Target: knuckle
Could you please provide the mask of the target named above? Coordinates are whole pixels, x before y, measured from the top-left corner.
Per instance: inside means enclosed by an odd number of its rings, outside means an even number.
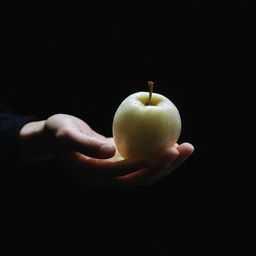
[[[59,130],[56,134],[56,139],[60,141],[66,141],[66,139],[70,137],[71,133],[71,130],[68,128],[63,128]]]

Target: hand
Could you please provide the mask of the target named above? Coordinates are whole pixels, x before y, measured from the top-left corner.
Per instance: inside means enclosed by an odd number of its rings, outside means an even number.
[[[58,114],[52,116],[45,121],[34,122],[26,124],[22,129],[20,134],[21,157],[24,162],[41,161],[52,157],[56,157],[67,166],[69,170],[73,173],[84,183],[90,187],[130,187],[150,185],[166,176],[186,160],[194,150],[192,145],[188,143],[181,144],[171,148],[166,149],[158,158],[153,161],[145,159],[118,159],[117,154],[113,157],[116,150],[112,139],[107,138],[99,134],[93,130],[82,120],[73,116],[62,114]]]
[[[79,152],[88,156],[98,158],[109,158],[115,154],[115,147],[103,136],[94,131],[82,120],[73,116],[64,114],[56,114],[43,121],[31,122],[25,125],[21,130],[19,136],[19,140],[21,160],[23,163],[27,163],[44,160],[55,157],[61,152],[70,151]]]
[[[67,166],[74,168],[76,171],[76,175],[80,180],[81,182],[93,187],[122,188],[131,188],[141,186],[149,186],[169,175],[174,170],[187,160],[194,150],[194,146],[189,143],[184,143],[179,145],[177,144],[173,147],[168,148],[164,151],[154,161],[148,162],[142,159],[124,159],[117,154],[112,159],[101,160],[88,157],[76,152],[71,152],[63,154],[63,160]],[[91,171],[87,172],[89,168]]]

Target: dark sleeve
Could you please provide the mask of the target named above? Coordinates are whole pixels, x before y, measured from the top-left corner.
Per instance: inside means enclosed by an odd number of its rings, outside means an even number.
[[[23,126],[27,123],[31,121],[35,121],[36,120],[36,116],[21,115],[16,113],[12,110],[7,108],[7,107],[0,103],[0,168],[6,166],[10,165],[14,165],[17,163],[18,157],[18,146],[17,141],[19,132]]]

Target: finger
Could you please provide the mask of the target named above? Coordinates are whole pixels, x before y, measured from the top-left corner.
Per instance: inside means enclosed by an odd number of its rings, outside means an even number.
[[[189,143],[184,143],[180,145],[176,144],[173,148],[168,148],[161,156],[154,165],[150,168],[145,169],[136,171],[130,174],[112,179],[108,179],[100,182],[104,182],[104,186],[107,186],[111,188],[129,188],[141,186],[148,186],[164,178],[170,174],[174,170],[188,159],[189,156],[193,153],[194,149],[193,145]]]
[[[84,134],[74,129],[67,129],[63,130],[57,134],[58,143],[60,147],[65,150],[76,151],[88,156],[98,158],[108,158],[112,157],[115,153],[115,149],[114,145],[106,140],[101,139],[92,137],[86,134]]]
[[[143,185],[147,185],[147,186],[151,185],[156,182],[163,178],[163,177],[165,174],[170,168],[170,167],[176,160],[179,156],[179,151],[175,148],[177,147],[171,147],[167,149],[163,153],[161,157],[157,162],[153,170],[155,173],[156,174],[148,177],[148,178]]]
[[[114,187],[121,187],[128,188],[140,186],[150,185],[155,182],[161,177],[162,173],[166,171],[169,167],[177,158],[179,154],[178,150],[174,147],[170,148],[168,148],[158,159],[154,165],[149,168],[124,176],[115,178],[112,183],[113,188]]]
[[[176,147],[179,152],[179,156],[173,164],[172,163],[171,169],[173,170],[175,169],[184,163],[191,155],[194,151],[194,146],[192,144],[185,142],[187,143],[183,143]]]
[[[193,152],[194,150],[194,148],[192,144],[188,143],[184,143],[180,145],[175,145],[176,148],[179,152],[179,154],[175,161],[174,161],[170,164],[168,168],[166,168],[163,172],[162,171],[158,177],[158,180],[160,180],[166,177],[171,173],[177,168],[185,162]]]
[[[71,152],[66,154],[62,157],[63,161],[71,165],[76,167],[79,172],[92,177],[96,177],[104,179],[107,178],[112,178],[129,174],[144,168],[149,167],[151,164],[150,160],[137,158],[138,159],[127,159],[119,161],[113,162],[87,157],[79,153],[75,152]]]
[[[126,175],[131,174],[139,170],[149,167],[151,163],[148,160],[144,159],[127,159],[115,162],[108,162],[106,161],[102,162],[91,159],[91,161],[89,161],[87,166],[94,170],[94,175],[98,177],[107,178],[113,178]]]

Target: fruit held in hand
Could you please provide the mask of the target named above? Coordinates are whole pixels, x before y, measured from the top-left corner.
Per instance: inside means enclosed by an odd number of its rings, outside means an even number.
[[[161,94],[153,93],[153,82],[148,82],[150,90],[149,92],[137,92],[127,97],[119,106],[115,114],[113,122],[113,136],[117,149],[121,156],[125,158],[140,157],[153,158],[163,149],[167,147],[172,146],[176,143],[180,135],[181,127],[181,119],[178,110],[170,100]]]

